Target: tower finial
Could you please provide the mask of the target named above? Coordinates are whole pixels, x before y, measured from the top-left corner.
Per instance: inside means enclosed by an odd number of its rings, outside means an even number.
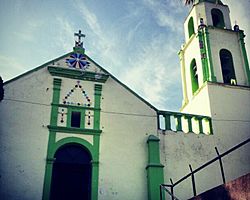
[[[79,37],[77,39],[79,40],[75,40],[75,47],[79,47],[83,48],[83,42],[81,41],[81,37],[85,37],[85,35],[81,33],[81,31],[80,29],[78,33],[74,33],[74,37],[75,36]]]

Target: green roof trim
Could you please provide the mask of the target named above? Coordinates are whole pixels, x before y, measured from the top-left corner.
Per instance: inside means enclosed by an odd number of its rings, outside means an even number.
[[[48,66],[48,70],[52,76],[56,76],[68,78],[82,80],[92,81],[104,83],[108,79],[109,75],[104,74],[100,74],[86,71],[83,72],[83,71],[71,69],[65,68],[60,67]],[[98,77],[95,76],[98,75]]]
[[[70,52],[68,53],[63,55],[55,59],[49,61],[44,64],[33,69],[22,74],[17,76],[12,79],[8,80],[9,81],[4,82],[4,85],[14,81],[20,78],[32,73],[41,69],[45,67],[51,63],[56,62],[61,59],[68,56],[74,52]]]
[[[105,73],[113,79],[127,90],[133,94],[134,95],[151,108],[155,111],[159,110],[151,104],[135,92],[123,83],[110,73],[93,60],[88,56],[89,55],[84,54],[85,56]],[[78,49],[74,49],[74,51],[72,51],[57,58],[47,62],[44,64],[35,68],[20,75],[12,79],[5,82],[3,83],[6,84],[7,84],[25,76],[41,69],[45,67],[54,62],[56,62],[61,59],[68,56],[76,51]]]

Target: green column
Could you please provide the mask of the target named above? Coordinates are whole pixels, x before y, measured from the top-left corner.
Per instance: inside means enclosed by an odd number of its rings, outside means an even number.
[[[203,82],[206,82],[207,81],[209,77],[208,62],[206,49],[205,47],[204,34],[199,30],[198,32],[199,44],[201,59],[202,66],[203,78]]]
[[[210,117],[208,120],[209,122],[210,134],[213,134],[212,119]]]
[[[60,98],[61,79],[54,78],[53,83],[53,90],[52,105],[51,112],[50,125],[56,126],[57,125],[58,111],[58,106],[54,105],[57,104],[59,104]]]
[[[95,91],[94,96],[95,94],[95,99],[94,108],[95,106],[94,115],[94,129],[99,130],[100,128],[100,109],[101,99],[102,85],[96,84],[95,85]]]
[[[92,186],[91,195],[91,200],[97,200],[98,198],[98,185],[99,169],[99,162],[97,161],[92,161],[92,183],[91,188]]]
[[[182,120],[181,122],[182,115],[181,114],[178,114],[174,115],[174,116],[176,120],[176,131],[182,131]]]
[[[169,114],[164,114],[165,124],[165,130],[171,130],[171,120],[170,119],[171,115]]]
[[[188,132],[192,133],[193,132],[192,125],[192,116],[185,116],[186,120],[187,118],[188,124]]]
[[[203,118],[201,117],[196,117],[197,121],[198,119],[199,128],[199,132],[200,134],[204,134],[203,130],[203,126],[202,122]]]
[[[159,143],[160,139],[157,137],[153,135],[150,135],[148,138],[147,142],[148,146],[148,164],[146,168],[147,172],[148,195],[148,200],[159,200],[160,198],[160,184],[164,183],[164,178],[163,167],[164,167],[160,162],[160,154]]]
[[[204,31],[204,28],[203,31],[203,35],[206,48],[208,63],[210,71],[209,78],[210,81],[215,82],[217,81],[216,77],[214,73],[214,69],[213,64],[212,56],[210,43],[209,36],[208,28],[206,26]]]
[[[99,153],[100,139],[100,135],[94,135],[94,148],[92,166],[92,200],[97,200],[98,198],[98,188],[99,170]],[[94,129],[96,130],[100,130],[100,117],[101,103],[101,99],[102,85],[98,84],[95,84],[94,89],[95,92],[94,93],[95,97],[94,104],[95,111],[94,109]]]
[[[245,69],[248,81],[248,86],[250,86],[250,73],[249,64],[247,56],[247,54],[245,46],[244,37],[245,37],[244,32],[245,31],[241,30],[239,32],[240,40],[239,40],[242,53],[243,54],[244,64]]]

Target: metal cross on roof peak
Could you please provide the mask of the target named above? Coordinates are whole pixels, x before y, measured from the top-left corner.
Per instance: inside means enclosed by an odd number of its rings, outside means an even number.
[[[73,33],[75,34],[73,35],[78,37],[78,41],[75,41],[75,46],[78,47],[83,47],[83,42],[81,42],[81,37],[85,37],[85,35],[81,33],[81,31],[80,29],[78,33]]]

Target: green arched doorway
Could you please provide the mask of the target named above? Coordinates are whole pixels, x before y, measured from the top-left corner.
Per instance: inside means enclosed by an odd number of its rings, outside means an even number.
[[[91,200],[91,174],[92,170],[91,161],[92,159],[90,153],[83,147],[79,145],[75,144],[68,144],[59,148],[56,152],[54,156],[55,160],[53,164],[52,176],[51,185],[50,200],[80,200]]]

